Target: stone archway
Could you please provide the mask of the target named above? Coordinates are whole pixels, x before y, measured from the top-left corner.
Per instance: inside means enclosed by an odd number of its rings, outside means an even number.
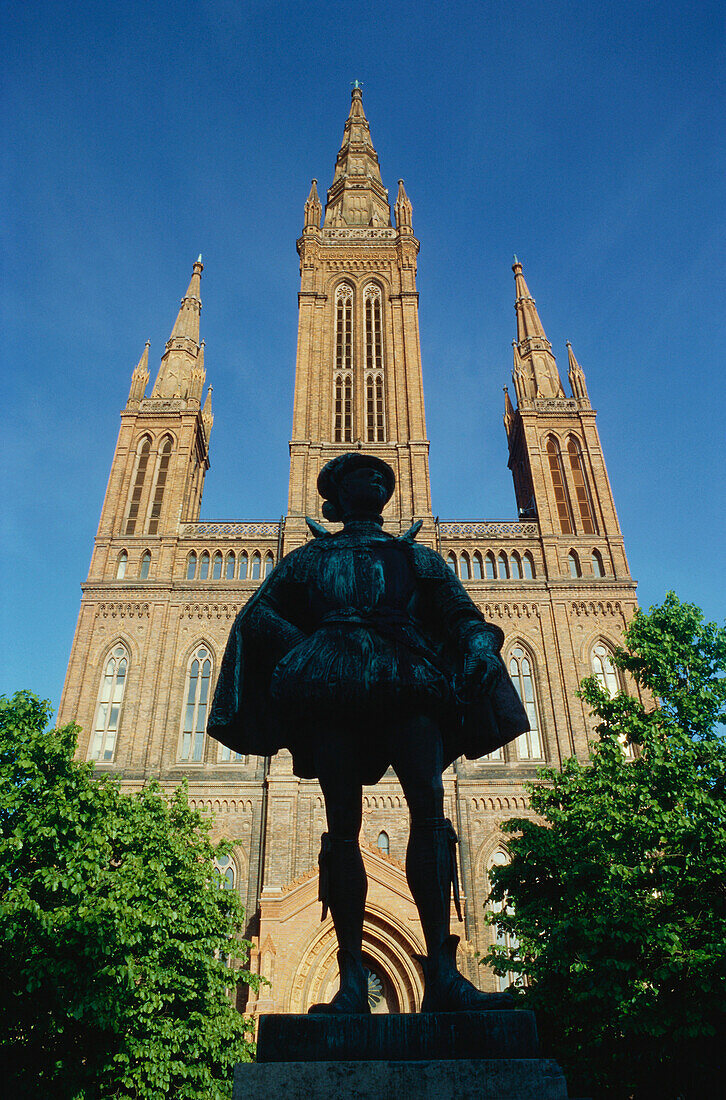
[[[403,923],[376,906],[366,907],[363,947],[364,961],[371,976],[369,983],[369,1001],[373,1012],[392,1012],[411,1013],[420,1010],[423,993],[423,976],[421,968],[415,956],[422,952],[422,945]],[[331,921],[326,923],[308,945],[293,977],[289,1002],[285,1010],[292,1013],[305,1013],[313,1003],[330,1000],[338,986],[337,944]]]

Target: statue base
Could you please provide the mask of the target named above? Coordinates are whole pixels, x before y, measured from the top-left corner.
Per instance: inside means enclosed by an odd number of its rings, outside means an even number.
[[[260,1017],[257,1063],[236,1065],[233,1100],[242,1100],[252,1094],[264,1096],[284,1094],[286,1100],[314,1100],[318,1097],[334,1097],[338,1100],[365,1100],[369,1097],[396,1097],[400,1100],[549,1100],[567,1100],[567,1088],[563,1072],[555,1062],[540,1057],[534,1016],[530,1011],[506,1011],[386,1015],[313,1016],[269,1015]]]

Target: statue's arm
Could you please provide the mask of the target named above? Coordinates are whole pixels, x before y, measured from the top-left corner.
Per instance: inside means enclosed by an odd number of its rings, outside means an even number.
[[[245,616],[244,630],[248,637],[253,637],[271,650],[276,659],[280,658],[305,639],[307,635],[298,624],[301,616],[301,609],[297,606],[296,592],[297,586],[292,586],[289,582],[289,572],[284,561],[258,592],[253,604]]]

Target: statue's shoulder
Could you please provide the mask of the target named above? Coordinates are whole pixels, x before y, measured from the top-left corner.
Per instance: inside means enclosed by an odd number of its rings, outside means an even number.
[[[430,547],[424,544],[419,544],[415,540],[421,525],[417,523],[413,528],[398,540],[407,549],[415,572],[421,579],[434,580],[448,579],[447,569],[449,568],[438,553]]]

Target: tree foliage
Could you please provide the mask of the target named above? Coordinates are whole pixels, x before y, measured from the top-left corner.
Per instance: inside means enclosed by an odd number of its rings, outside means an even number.
[[[583,680],[580,694],[596,715],[598,739],[588,764],[568,759],[561,772],[546,767],[530,787],[532,808],[540,820],[515,819],[502,826],[510,835],[511,863],[493,872],[492,898],[504,905],[504,913],[491,917],[519,943],[513,948],[493,947],[487,959],[501,975],[512,970],[525,980],[522,1001],[535,1010],[549,1050],[569,1068],[572,1086],[593,1096],[666,1098],[715,1095],[726,1020],[726,747],[723,735],[726,705],[726,630],[704,622],[701,611],[670,593],[662,606],[637,612],[625,632],[625,647],[616,652],[615,662],[645,690],[646,705],[624,693],[609,699],[595,679]],[[635,760],[625,758],[623,740],[635,746]]]
[[[93,765],[75,762],[77,726],[47,731],[50,705],[25,692],[0,700],[0,1010],[3,1022],[0,1050],[6,1067],[5,1095],[72,1100],[110,1098],[208,1100],[230,1096],[233,1063],[251,1059],[250,1024],[234,1008],[229,994],[239,980],[255,985],[255,978],[240,968],[249,944],[238,938],[243,914],[236,892],[222,889],[213,861],[232,846],[211,844],[208,824],[188,806],[185,787],[167,797],[156,782],[147,783],[136,795],[122,794],[116,781],[94,777]],[[226,961],[232,950],[238,959],[231,969]]]

